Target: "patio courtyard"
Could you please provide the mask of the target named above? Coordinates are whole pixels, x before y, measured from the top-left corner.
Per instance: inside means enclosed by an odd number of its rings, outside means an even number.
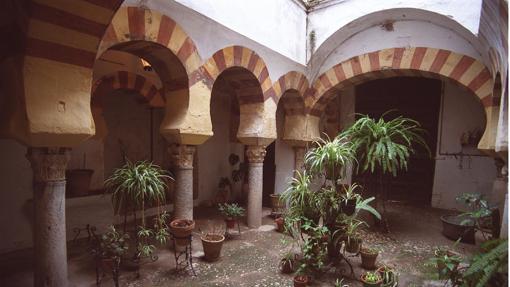
[[[0,286],[326,286],[507,286],[508,274],[508,0],[242,0],[0,0],[0,30],[4,36],[0,46]]]

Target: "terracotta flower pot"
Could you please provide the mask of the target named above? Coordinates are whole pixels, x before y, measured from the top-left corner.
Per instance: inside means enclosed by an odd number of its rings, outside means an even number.
[[[235,223],[236,225],[237,220],[233,218],[226,218],[225,220],[227,228],[231,229],[234,228],[235,228]]]
[[[294,277],[294,287],[305,287],[309,284],[310,280],[311,279],[307,276],[299,275]]]
[[[275,219],[276,227],[278,228],[276,228],[278,232],[284,232],[285,228],[284,227],[285,221],[283,217],[279,217]]]
[[[373,253],[366,249],[363,248],[360,250],[362,265],[363,268],[368,270],[372,270],[376,269],[376,260],[379,254],[379,252],[375,251],[377,252]]]
[[[285,274],[289,274],[293,272],[294,272],[294,261],[293,259],[289,259],[285,258],[280,260],[280,269],[281,273]]]
[[[284,206],[284,205],[281,200],[281,198],[279,194],[270,194],[270,199],[272,210],[275,213],[281,212]]]
[[[195,226],[195,222],[193,220],[179,219],[175,219],[177,220],[173,220],[170,224],[170,230],[172,234],[175,238],[175,241],[176,245],[184,246],[188,244],[189,244],[190,240],[189,236],[191,235],[193,230]]]
[[[351,238],[350,240],[346,240],[345,243],[345,250],[350,253],[357,253],[360,251],[362,240],[359,238]]]
[[[205,256],[205,260],[210,262],[218,260],[221,254],[221,251],[223,243],[225,239],[226,238],[222,235],[216,234],[205,234],[207,235],[201,237],[204,252]]]
[[[354,199],[350,200],[347,200],[347,202],[343,201],[340,206],[343,213],[349,216],[353,215],[355,211],[356,207],[356,200]]]

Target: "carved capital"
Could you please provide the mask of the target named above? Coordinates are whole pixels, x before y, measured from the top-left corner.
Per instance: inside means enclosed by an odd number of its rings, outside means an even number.
[[[248,146],[246,150],[246,156],[249,163],[263,163],[266,153],[265,147],[263,146]]]
[[[34,182],[61,181],[64,181],[67,164],[70,158],[70,149],[56,147],[58,148],[29,148],[26,155],[32,166]]]
[[[172,165],[177,168],[182,169],[193,169],[193,158],[196,147],[191,145],[182,145],[174,144],[169,147],[168,151],[170,153]]]

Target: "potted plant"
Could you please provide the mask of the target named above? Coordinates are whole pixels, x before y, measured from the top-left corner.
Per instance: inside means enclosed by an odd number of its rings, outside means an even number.
[[[118,265],[122,257],[128,249],[128,245],[127,240],[129,239],[129,235],[117,231],[112,224],[105,233],[100,236],[94,234],[92,243],[91,252],[100,263],[103,269],[112,270],[114,267],[114,265]]]
[[[128,159],[125,165],[115,170],[113,174],[105,181],[106,192],[111,193],[111,198],[115,214],[124,214],[124,232],[126,232],[127,226],[127,218],[128,214],[132,214],[134,218],[133,222],[137,226],[133,232],[135,241],[137,248],[133,258],[133,263],[138,264],[141,258],[149,257],[153,260],[156,260],[153,254],[155,247],[152,243],[154,239],[161,244],[165,244],[169,236],[168,227],[166,223],[168,214],[159,207],[165,203],[166,187],[166,180],[171,179],[169,175],[157,165],[144,161],[132,163]],[[147,223],[145,211],[147,207],[156,207],[156,215],[152,229]],[[137,210],[140,214],[140,225],[137,219]]]
[[[86,168],[86,153],[84,153],[83,156],[82,168],[66,170],[66,191],[70,197],[75,197],[88,195],[89,193],[91,181],[94,170]]]
[[[306,287],[310,282],[310,277],[305,275],[295,275],[293,279],[294,287]]]
[[[281,199],[281,195],[279,194],[270,194],[270,199],[272,211],[272,214],[277,216],[281,214],[283,209],[284,209],[284,203]]]
[[[434,252],[434,256],[431,260],[432,263],[436,265],[438,273],[440,279],[454,278],[460,277],[460,272],[458,269],[459,264],[463,261],[462,256],[452,250],[444,248],[437,248]]]
[[[229,228],[234,228],[238,218],[244,216],[245,210],[244,208],[240,206],[236,203],[231,203],[233,204],[224,203],[226,204],[220,204],[218,205],[218,209],[225,217],[225,221],[228,229]]]
[[[105,271],[113,273],[112,274],[115,287],[118,287],[119,268],[121,259],[128,249],[128,245],[127,240],[129,239],[129,235],[124,233],[118,232],[112,224],[105,233],[98,237],[92,230],[92,241],[91,252],[95,258],[96,266],[96,282],[99,283],[99,276],[98,269],[102,270],[104,275]]]
[[[295,271],[296,254],[289,252],[287,252],[281,260],[279,265],[281,273],[285,274],[289,274]]]
[[[204,257],[206,261],[212,262],[218,260],[220,256],[223,243],[225,239],[224,232],[219,228],[214,227],[213,229],[207,232],[201,234],[201,239],[202,243],[204,252]]]
[[[377,274],[378,272],[383,280],[381,287],[396,287],[398,284],[398,275],[393,268],[383,265],[377,269]]]
[[[355,191],[361,187],[358,184],[354,183],[351,185],[343,185],[343,188],[344,192],[342,195],[342,201],[340,207],[341,211],[347,215],[349,216],[353,215],[356,210],[356,204],[361,195]]]
[[[350,127],[341,134],[352,142],[357,155],[358,160],[357,172],[364,172],[369,171],[373,173],[377,172],[379,176],[379,189],[375,191],[379,196],[376,197],[384,203],[387,197],[384,187],[383,178],[383,174],[390,174],[396,177],[399,170],[406,170],[411,155],[415,153],[415,149],[416,145],[423,146],[430,155],[430,151],[423,137],[425,131],[418,122],[412,119],[399,116],[389,120],[384,120],[391,111],[387,111],[378,120],[370,118],[368,115],[363,115]],[[386,220],[383,215],[386,230],[388,229]],[[385,213],[385,204],[383,204],[383,213]]]
[[[362,262],[362,267],[365,269],[372,270],[376,269],[376,261],[379,254],[379,250],[372,248],[365,247],[360,249],[361,260]]]
[[[276,226],[276,230],[279,232],[283,233],[285,230],[285,220],[283,216],[280,216],[275,219]]]
[[[190,237],[195,227],[195,221],[193,220],[181,219],[174,219],[170,224],[170,229],[175,241],[176,245],[183,246],[188,245],[191,239]]]
[[[358,229],[361,225],[365,225],[367,224],[363,221],[355,218],[349,217],[347,217],[344,221],[346,225],[345,233],[347,241],[346,242],[345,249],[347,252],[354,253],[358,253],[360,250],[362,241],[358,234]]]
[[[364,287],[377,287],[381,286],[383,280],[378,272],[372,272],[368,271],[368,272],[363,273],[360,278],[362,282]]]

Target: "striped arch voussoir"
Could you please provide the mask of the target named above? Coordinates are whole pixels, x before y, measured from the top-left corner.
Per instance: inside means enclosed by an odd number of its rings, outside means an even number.
[[[122,7],[117,12],[113,18],[104,35],[102,40],[96,58],[100,57],[103,52],[115,45],[131,41],[139,41],[141,40],[156,43],[168,48],[181,62],[189,75],[199,67],[201,63],[201,59],[194,43],[191,39],[177,23],[166,15],[161,14],[157,11],[147,9],[139,7]]]
[[[471,91],[479,98],[486,109],[498,105],[500,101],[492,96],[493,78],[489,70],[482,63],[471,57],[446,50],[422,47],[412,47],[410,48],[395,48],[382,50],[357,56],[336,65],[318,77],[311,89],[305,96],[305,101],[308,111],[312,114],[320,113],[323,109],[324,104],[322,99],[331,96],[335,89],[364,82],[364,81],[397,76],[415,76],[445,78],[457,83]]]
[[[263,102],[269,98],[271,98],[277,103],[277,99],[272,84],[267,67],[263,59],[250,49],[240,46],[230,46],[218,51],[199,68],[190,75],[190,87],[201,81],[207,85],[209,89],[212,89],[213,84],[217,77],[224,71],[229,68],[236,67],[242,67],[253,73],[259,82],[263,93],[263,98],[250,99],[250,103]]]
[[[301,73],[295,71],[291,71],[280,77],[273,85],[273,89],[276,98],[278,102],[286,91],[290,89],[297,90],[303,98],[306,92],[309,87],[309,83],[306,77]]]
[[[140,75],[125,71],[119,71],[111,75],[103,77],[94,83],[92,90],[92,98],[91,103],[92,107],[102,108],[102,97],[106,96],[105,89],[108,91],[120,89],[128,89],[139,93],[148,104],[152,107],[165,107],[165,102],[164,93],[153,84],[155,83]]]

